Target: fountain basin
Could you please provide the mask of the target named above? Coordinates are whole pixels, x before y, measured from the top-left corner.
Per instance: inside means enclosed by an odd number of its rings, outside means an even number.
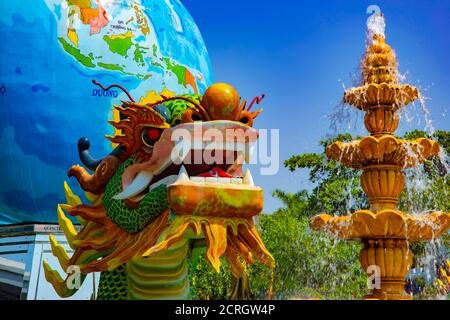
[[[359,210],[348,216],[343,216],[333,217],[324,213],[311,219],[310,225],[312,229],[325,231],[341,239],[373,239],[380,238],[403,239],[410,241],[428,241],[439,237],[450,229],[450,214],[438,211],[425,215],[413,215],[390,209],[377,212],[369,210]]]
[[[368,165],[381,164],[396,165],[403,168],[407,168],[414,167],[422,163],[429,158],[438,154],[440,149],[438,143],[430,139],[422,138],[414,140],[405,140],[389,135],[385,135],[379,138],[372,136],[368,136],[362,139],[349,142],[344,142],[338,141],[328,146],[326,150],[326,154],[328,158],[338,161],[349,167],[360,169]]]
[[[410,103],[419,97],[419,92],[416,87],[409,85],[395,85],[382,82],[384,83],[371,83],[367,85],[350,89],[345,92],[343,101],[354,106],[361,110],[366,111],[370,106],[389,105],[395,110],[400,108]]]
[[[359,210],[349,216],[332,217],[326,214],[319,215],[311,219],[310,223],[311,229],[324,231],[341,239],[361,241],[364,246],[359,255],[361,266],[371,279],[378,279],[373,286],[370,294],[365,296],[365,299],[398,300],[409,300],[413,297],[404,292],[405,278],[411,267],[413,260],[413,255],[408,244],[412,241],[428,241],[439,237],[450,229],[450,213],[436,212],[426,215],[416,215],[406,214],[396,210],[382,210],[376,213],[369,210]]]

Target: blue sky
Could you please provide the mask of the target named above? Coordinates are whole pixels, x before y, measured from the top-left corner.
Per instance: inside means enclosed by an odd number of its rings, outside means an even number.
[[[297,153],[321,151],[317,145],[319,140],[333,133],[329,116],[342,98],[343,86],[352,86],[352,75],[356,74],[359,61],[364,50],[366,20],[369,16],[365,11],[370,4],[378,4],[386,18],[386,32],[387,40],[397,53],[400,72],[407,75],[408,82],[419,87],[429,99],[426,105],[430,112],[434,128],[444,130],[450,130],[450,93],[449,89],[450,79],[450,1],[357,1],[353,0],[341,1],[300,1],[230,0],[224,1],[184,0],[183,3],[198,24],[209,52],[216,82],[226,82],[232,84],[243,97],[250,99],[261,93],[268,94],[263,103],[264,111],[254,125],[259,128],[280,128],[280,162]],[[266,212],[271,212],[281,204],[269,195],[276,187],[291,192],[310,187],[306,172],[291,173],[281,165],[277,176],[262,176],[253,168],[254,181],[266,189]],[[418,106],[408,106],[409,123],[404,116],[398,133],[415,128],[425,129],[424,115]],[[338,131],[364,134],[361,114],[354,110],[351,119],[357,124],[349,129],[348,120],[339,123]]]

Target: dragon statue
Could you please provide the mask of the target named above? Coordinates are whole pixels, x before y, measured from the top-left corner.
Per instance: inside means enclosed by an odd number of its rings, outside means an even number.
[[[274,269],[274,258],[266,248],[255,226],[254,219],[263,210],[263,190],[255,185],[248,169],[243,175],[242,164],[249,161],[251,146],[257,141],[258,133],[252,123],[262,110],[251,111],[252,104],[259,104],[262,98],[257,97],[247,106],[232,86],[220,83],[211,86],[202,95],[196,94],[168,97],[162,96],[152,104],[137,104],[126,90],[118,85],[131,99],[114,106],[115,119],[110,121],[116,134],[107,137],[115,146],[114,150],[103,159],[95,159],[90,155],[88,138],[81,138],[78,143],[79,156],[84,166],[74,165],[68,172],[68,177],[75,177],[83,190],[89,203],[83,203],[64,182],[67,204],[58,204],[58,221],[73,252],[72,256],[50,235],[52,252],[66,274],[65,279],[44,260],[45,276],[60,297],[70,297],[78,288],[69,285],[71,265],[79,268],[82,282],[88,273],[101,272],[96,299],[188,299],[193,297],[189,284],[189,260],[200,247],[205,253],[206,259],[217,273],[221,270],[221,259],[226,259],[233,277],[230,298],[239,299],[247,298],[250,293],[247,266],[257,259]],[[77,218],[82,227],[77,229],[67,215]],[[222,136],[224,141],[214,141],[213,136]],[[209,162],[205,154],[214,160]]]

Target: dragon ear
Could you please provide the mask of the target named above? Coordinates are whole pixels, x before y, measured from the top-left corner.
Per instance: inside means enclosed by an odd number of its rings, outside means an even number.
[[[256,104],[260,104],[263,99],[265,98],[265,94],[263,94],[260,97],[256,97],[252,100],[247,108],[246,107],[246,100],[242,101],[240,108],[240,111],[237,117],[236,121],[242,122],[243,123],[249,126],[253,126],[254,119],[264,110],[262,108],[256,111],[252,112],[251,113],[251,108]]]
[[[196,121],[206,121],[208,120],[203,118],[205,117],[198,111],[194,109],[188,109],[182,114],[181,121],[183,123],[190,123]]]

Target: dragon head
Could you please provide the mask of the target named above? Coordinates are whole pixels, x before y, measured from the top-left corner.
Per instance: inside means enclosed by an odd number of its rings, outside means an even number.
[[[125,158],[134,154],[136,161],[125,170],[122,177],[122,192],[113,196],[115,200],[125,200],[128,205],[136,207],[148,192],[163,184],[169,186],[168,198],[172,208],[177,214],[214,215],[236,216],[243,215],[252,216],[261,212],[263,203],[262,189],[254,186],[251,174],[248,169],[244,177],[242,170],[243,161],[250,161],[251,153],[258,137],[258,131],[252,127],[253,121],[261,111],[251,112],[245,109],[246,102],[241,103],[237,92],[230,85],[218,83],[208,88],[203,96],[165,98],[166,104],[160,102],[143,106],[132,103],[125,103],[125,107],[115,107],[123,117],[117,122],[110,122],[122,133],[110,138],[113,142],[123,145],[127,151],[124,155]]]
[[[86,138],[79,140],[79,155],[84,165],[95,173],[91,174],[84,167],[77,165],[72,167],[68,174],[76,178],[92,203],[88,205],[83,204],[65,184],[68,204],[58,206],[59,222],[75,252],[70,259],[53,238],[51,246],[63,265],[79,265],[83,273],[113,270],[134,258],[148,257],[163,252],[182,239],[206,239],[206,258],[216,271],[220,271],[220,257],[226,257],[235,278],[240,278],[247,262],[252,264],[254,257],[273,267],[275,261],[264,245],[257,231],[252,218],[263,210],[263,189],[254,185],[250,170],[243,174],[242,166],[245,161],[249,162],[252,149],[258,138],[258,133],[252,123],[262,110],[250,111],[253,105],[260,102],[264,96],[254,98],[247,108],[246,101],[242,101],[234,88],[228,84],[218,83],[209,87],[203,95],[163,96],[152,104],[138,104],[130,97],[130,101],[114,107],[117,116],[110,122],[115,129],[115,134],[107,138],[117,146],[105,159],[95,160],[89,155],[89,142]],[[67,296],[74,293],[64,287],[65,280],[61,279],[48,265],[44,263],[46,276],[60,295]],[[78,235],[64,213],[78,217],[84,227]]]

